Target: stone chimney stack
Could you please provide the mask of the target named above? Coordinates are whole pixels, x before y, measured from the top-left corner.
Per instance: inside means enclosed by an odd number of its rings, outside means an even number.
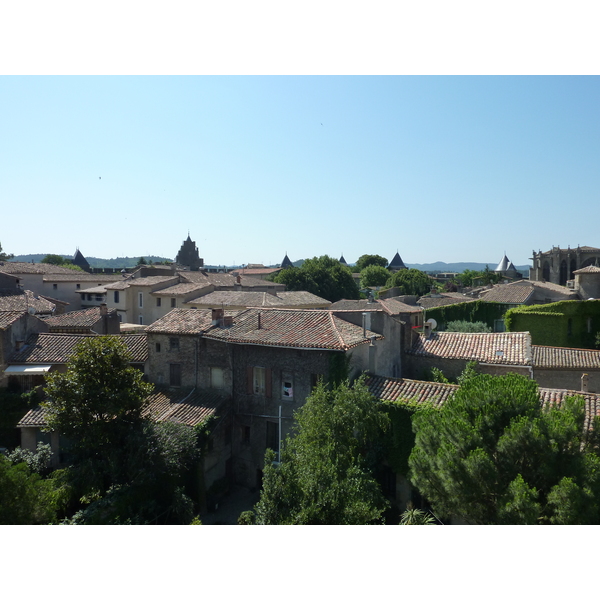
[[[589,376],[587,373],[583,373],[581,377],[581,392],[583,392],[587,393],[588,391]]]

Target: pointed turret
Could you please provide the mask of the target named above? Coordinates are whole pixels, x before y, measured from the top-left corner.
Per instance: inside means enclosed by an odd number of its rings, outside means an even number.
[[[199,252],[194,241],[190,239],[189,231],[188,234],[188,238],[183,242],[176,259],[176,263],[180,265],[188,267],[192,271],[197,271],[203,267],[204,265],[203,259],[199,257]]]
[[[340,263],[347,266],[347,263],[343,255],[343,253],[341,257],[339,260]]]
[[[78,248],[77,248],[72,260],[73,264],[80,267],[82,269],[89,272],[91,269],[89,264]]]
[[[407,269],[407,268],[403,262],[398,252],[396,252],[396,253],[392,260],[388,266],[388,269],[394,271],[402,270],[403,269]]]
[[[284,258],[281,264],[281,268],[284,269],[290,268],[294,266],[293,265],[288,256],[287,253],[286,253]]]
[[[505,253],[503,258],[498,265],[494,271],[496,272],[500,272],[504,273],[509,269],[509,265],[511,264]]]

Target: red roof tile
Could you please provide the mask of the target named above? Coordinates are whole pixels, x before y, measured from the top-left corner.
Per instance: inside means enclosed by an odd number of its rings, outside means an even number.
[[[600,369],[600,350],[555,347],[532,345],[532,360],[534,368],[545,368],[552,369],[556,368],[565,369],[588,369],[593,370]]]

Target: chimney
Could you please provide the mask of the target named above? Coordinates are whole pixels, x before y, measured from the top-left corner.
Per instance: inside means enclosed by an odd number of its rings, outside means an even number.
[[[588,392],[588,384],[589,376],[587,373],[583,373],[581,377],[581,392]]]
[[[262,313],[258,312],[258,325],[257,329],[261,330],[261,314]]]
[[[236,284],[240,285],[241,283],[241,276],[238,274],[236,277]]]
[[[102,303],[100,306],[100,314],[102,317],[106,317],[108,312],[106,303]]]
[[[363,333],[363,337],[366,338],[366,331],[367,327],[366,324],[367,318],[367,314],[368,313],[364,312],[362,314],[362,321]]]
[[[212,308],[212,326],[216,326],[221,325],[223,321],[224,311],[223,309]]]
[[[430,339],[432,331],[432,324],[429,322],[424,322],[423,325],[423,332],[426,340]]]

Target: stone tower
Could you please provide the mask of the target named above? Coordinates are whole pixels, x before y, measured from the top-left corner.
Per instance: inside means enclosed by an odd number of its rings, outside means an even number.
[[[203,267],[204,263],[203,259],[199,257],[199,252],[194,241],[192,241],[188,233],[187,239],[183,242],[176,259],[177,264],[188,267],[192,271],[197,271]]]

